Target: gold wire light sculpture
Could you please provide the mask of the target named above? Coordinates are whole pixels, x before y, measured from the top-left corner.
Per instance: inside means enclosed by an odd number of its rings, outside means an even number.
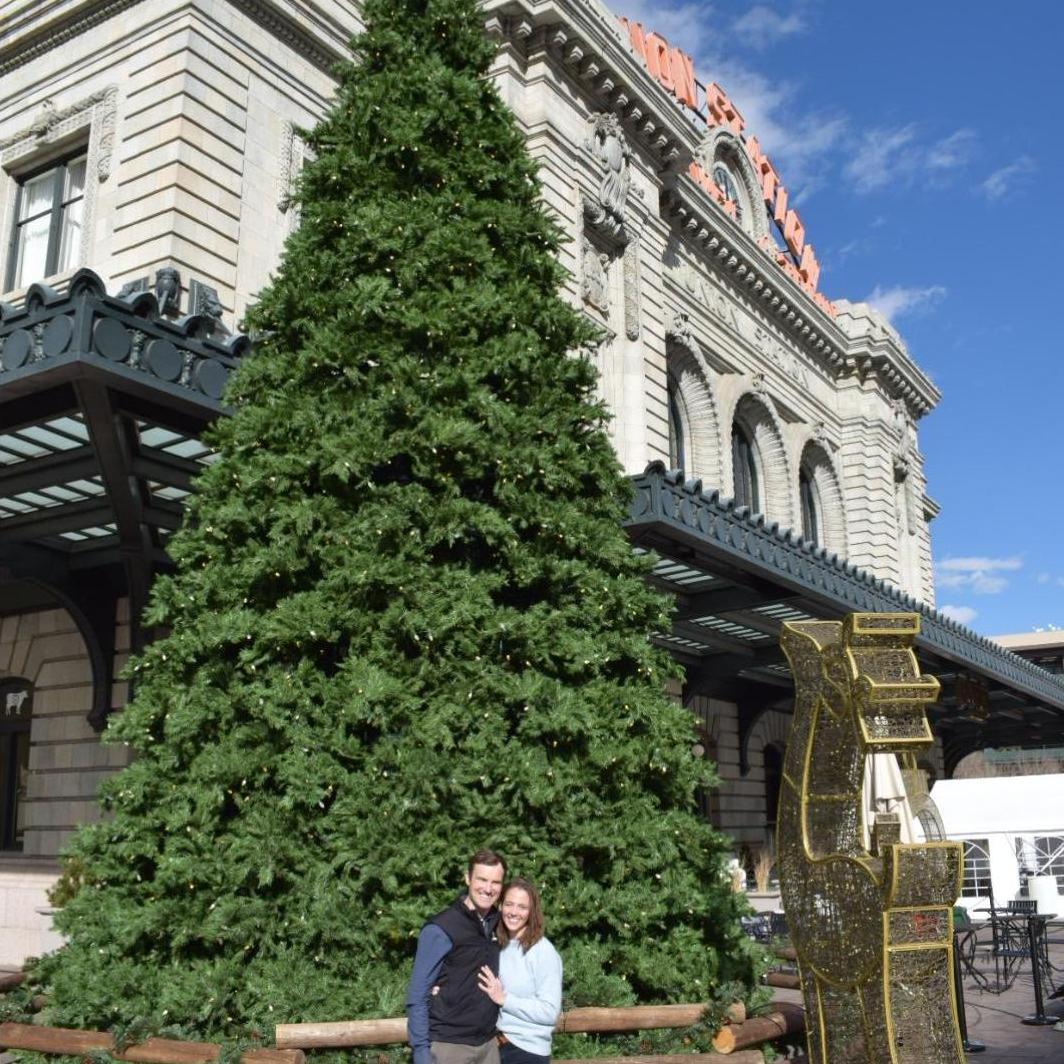
[[[841,621],[785,622],[780,642],[790,662],[795,682],[795,709],[781,787],[777,847],[782,898],[798,960],[806,1008],[809,1059],[816,1064],[957,1064],[964,1060],[952,975],[953,905],[961,890],[962,854],[959,842],[901,843],[899,818],[894,814],[877,814],[872,825],[870,848],[866,847],[862,788],[866,754],[879,752],[910,753],[933,743],[924,707],[938,698],[939,684],[934,677],[921,675],[911,646],[920,626],[917,613],[851,613]]]

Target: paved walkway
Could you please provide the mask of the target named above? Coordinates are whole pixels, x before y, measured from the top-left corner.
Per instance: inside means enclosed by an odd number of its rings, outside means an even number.
[[[1035,997],[1030,965],[1024,963],[1014,983],[1002,993],[996,994],[982,990],[976,980],[970,977],[965,979],[964,988],[969,1041],[986,1045],[985,1051],[968,1054],[970,1064],[1064,1064],[1064,998],[1050,999],[1051,987],[1044,987],[1044,1012],[1059,1021],[1062,1029],[1058,1030],[1053,1026],[1027,1026],[1020,1021],[1035,1012]],[[1051,973],[1056,986],[1064,988],[1064,943],[1050,946],[1050,960],[1057,970]],[[994,968],[984,955],[977,960],[976,969],[993,983]],[[775,995],[784,1000],[801,1001],[799,992],[778,990]],[[1064,938],[1060,929],[1054,929],[1053,938]],[[793,1059],[805,1062],[806,1056],[802,1055]]]
[[[1030,965],[1024,962],[1012,987],[999,995],[981,989],[973,978],[966,978],[964,987],[969,1040],[983,1043],[987,1047],[984,1052],[970,1054],[970,1059],[985,1064],[1064,1064],[1064,998],[1049,999],[1052,987],[1043,985],[1044,1014],[1059,1019],[1062,1029],[1058,1030],[1051,1026],[1029,1026],[1022,1023],[1022,1019],[1035,1013],[1035,994]],[[1050,973],[1056,987],[1064,987],[1064,943],[1050,946],[1050,961],[1057,970]],[[977,961],[976,969],[994,984],[994,967],[984,955]],[[1053,938],[1062,937],[1059,929],[1053,929]]]

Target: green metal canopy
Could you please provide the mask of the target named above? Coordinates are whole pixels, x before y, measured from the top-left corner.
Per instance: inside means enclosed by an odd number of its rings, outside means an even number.
[[[136,624],[155,570],[169,563],[163,550],[169,533],[178,526],[193,475],[213,456],[198,438],[204,427],[224,410],[220,398],[229,375],[249,345],[246,336],[214,340],[215,320],[195,315],[173,320],[161,316],[155,294],[141,291],[124,298],[107,296],[102,280],[90,270],[80,270],[62,293],[39,284],[29,287],[22,307],[0,305],[0,613],[59,603],[71,611],[85,639],[93,666],[95,699],[89,720],[101,728],[109,707],[116,600],[129,596],[135,650],[144,638]]]
[[[791,709],[794,685],[778,644],[779,627],[784,620],[835,619],[850,611],[915,611],[922,616],[917,648],[924,671],[937,675],[943,691],[929,715],[943,743],[947,773],[973,750],[1010,746],[1044,746],[1064,744],[1064,676],[1053,675],[891,586],[713,491],[704,492],[700,481],[685,481],[683,474],[656,462],[632,479],[633,497],[625,526],[637,549],[654,551],[658,558],[652,580],[677,597],[672,631],[654,637],[687,665],[686,699],[701,694],[733,701],[739,706],[742,768],[746,769],[746,742],[753,725],[766,708]]]

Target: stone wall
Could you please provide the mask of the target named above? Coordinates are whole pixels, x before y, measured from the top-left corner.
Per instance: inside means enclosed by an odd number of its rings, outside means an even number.
[[[92,704],[92,674],[85,643],[68,611],[56,608],[0,617],[0,679],[18,676],[31,684],[33,709],[30,724],[29,772],[24,803],[24,842],[22,852],[0,852],[0,964],[16,963],[25,955],[39,953],[55,943],[48,916],[37,911],[47,907],[46,892],[57,876],[57,857],[64,842],[77,825],[97,819],[101,813],[95,797],[102,780],[129,761],[126,747],[102,744],[86,718]],[[116,626],[116,669],[122,666],[128,646],[128,618],[122,604]],[[125,683],[115,683],[111,703],[117,708],[126,702]]]

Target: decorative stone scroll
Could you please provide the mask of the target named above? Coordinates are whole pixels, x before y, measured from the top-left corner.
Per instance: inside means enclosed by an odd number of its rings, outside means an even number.
[[[870,847],[865,845],[862,788],[866,755],[873,752],[910,753],[933,743],[925,707],[937,698],[940,686],[934,677],[921,675],[912,649],[920,618],[914,613],[850,613],[841,621],[786,622],[780,636],[795,679],[795,708],[781,791],[777,840],[782,897],[797,954],[806,1008],[809,1059],[817,1064],[960,1064],[964,1059],[953,988],[953,904],[961,889],[962,854],[959,842],[900,843],[897,814],[876,814]]]

